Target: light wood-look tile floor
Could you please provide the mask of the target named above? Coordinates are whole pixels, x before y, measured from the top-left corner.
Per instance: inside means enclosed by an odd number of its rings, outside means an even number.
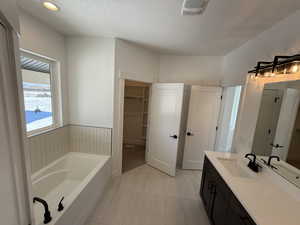
[[[201,173],[197,171],[190,171],[178,170],[176,178],[174,178],[162,173],[157,170],[146,165],[144,165],[125,173],[121,177],[115,178],[97,207],[85,225],[209,225],[208,219],[198,193],[200,184]]]

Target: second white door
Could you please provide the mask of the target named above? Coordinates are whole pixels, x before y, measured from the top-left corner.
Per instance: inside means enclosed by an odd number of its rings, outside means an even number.
[[[191,90],[191,94],[189,108],[187,128],[183,160],[183,169],[202,169],[203,165],[204,155],[204,151],[213,151],[215,143],[216,131],[218,120],[222,90],[221,88],[217,87],[210,87],[192,86]]]

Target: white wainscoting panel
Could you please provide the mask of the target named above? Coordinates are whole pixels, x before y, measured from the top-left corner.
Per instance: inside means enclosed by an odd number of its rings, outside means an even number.
[[[62,127],[49,132],[34,136],[28,138],[28,142],[31,159],[31,169],[32,173],[36,172],[67,153],[69,148],[69,127]]]
[[[31,168],[32,174],[36,172],[62,156],[69,152],[79,152],[95,154],[107,155],[111,155],[111,130],[113,129],[107,128],[94,127],[71,125],[67,125],[69,126],[62,127],[49,132],[34,136],[28,138],[28,142],[31,159]]]
[[[78,152],[97,154],[106,155],[111,155],[111,129],[109,128],[91,127],[85,126],[81,126],[71,125],[69,126],[70,132],[70,147],[69,151]]]

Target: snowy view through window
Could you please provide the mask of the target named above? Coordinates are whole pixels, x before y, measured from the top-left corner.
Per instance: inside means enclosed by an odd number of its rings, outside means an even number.
[[[34,130],[51,126],[53,124],[52,105],[51,93],[50,78],[50,74],[26,70],[22,70],[23,84],[24,95],[25,111],[26,119],[27,131],[32,131]]]

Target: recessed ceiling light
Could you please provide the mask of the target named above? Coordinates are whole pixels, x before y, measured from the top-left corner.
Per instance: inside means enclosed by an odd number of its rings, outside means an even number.
[[[60,9],[55,3],[48,1],[44,1],[43,4],[43,6],[49,10],[54,11],[59,11]]]

